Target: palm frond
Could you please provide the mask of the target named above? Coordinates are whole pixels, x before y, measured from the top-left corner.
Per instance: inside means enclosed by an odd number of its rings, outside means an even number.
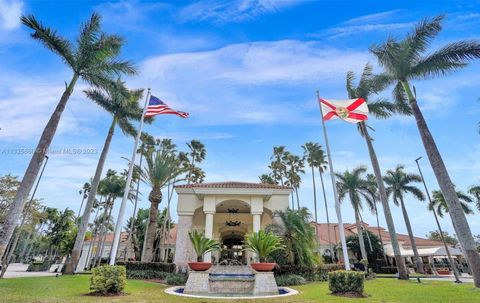
[[[408,57],[405,59],[411,62],[416,62],[420,56],[422,52],[426,50],[432,41],[438,34],[442,28],[441,24],[445,17],[444,15],[439,15],[432,19],[426,18],[416,25],[412,33],[409,34],[405,40],[405,44],[408,48]]]
[[[404,90],[401,83],[399,82],[398,81],[393,90],[393,97],[395,101],[396,111],[396,112],[403,115],[413,115],[412,110],[409,104],[408,99]]]
[[[385,119],[391,116],[394,111],[395,113],[396,109],[396,105],[390,102],[385,99],[378,99],[372,102],[368,102],[368,105],[369,113],[379,119]]]
[[[32,15],[24,15],[20,17],[22,24],[30,28],[35,31],[31,35],[32,38],[39,41],[46,47],[61,57],[65,63],[69,66],[75,71],[76,62],[74,55],[74,51],[70,42],[59,35],[58,35],[56,31],[44,26]]]
[[[480,42],[476,40],[470,41],[462,41],[451,43],[443,47],[424,58],[420,59],[416,65],[412,68],[411,75],[411,79],[420,79],[431,78],[437,76],[443,76],[466,66],[469,61],[480,58]]]

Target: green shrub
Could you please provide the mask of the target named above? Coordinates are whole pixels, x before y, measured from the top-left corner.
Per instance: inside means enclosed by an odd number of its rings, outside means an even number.
[[[96,293],[107,294],[118,294],[122,292],[125,286],[126,282],[126,270],[124,266],[114,266],[107,265],[103,266],[100,266],[93,269],[91,277],[90,290]]]
[[[290,274],[295,274],[301,276],[308,281],[328,281],[328,273],[332,271],[344,269],[344,265],[332,264],[324,264],[320,265],[311,267],[307,267],[295,265],[284,265],[279,267],[274,270],[276,276],[280,276]]]
[[[146,280],[151,279],[155,279],[164,280],[167,276],[169,273],[153,270],[127,270],[127,278],[130,279]]]
[[[27,272],[33,272],[48,271],[50,268],[54,263],[53,261],[47,261],[41,262],[35,261],[30,264],[27,269]]]
[[[187,279],[185,275],[181,274],[169,273],[166,278],[166,283],[169,285],[183,285],[185,284]]]
[[[151,270],[163,272],[171,273],[175,272],[176,266],[175,268],[175,264],[171,263],[155,262],[145,262],[129,261],[123,262],[119,261],[116,265],[122,265],[126,267],[127,272],[133,270]]]
[[[339,294],[352,293],[357,295],[362,296],[364,292],[364,272],[360,272],[339,270],[340,271],[336,271],[328,273],[329,288],[333,294]]]
[[[301,285],[306,284],[306,279],[301,276],[294,274],[287,274],[289,275],[285,275],[277,276],[275,277],[277,285],[280,286],[288,286]]]

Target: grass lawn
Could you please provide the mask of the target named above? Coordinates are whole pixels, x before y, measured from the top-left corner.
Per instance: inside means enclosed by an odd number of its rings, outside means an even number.
[[[0,279],[0,302],[33,302],[37,303],[44,302],[72,302],[76,303],[89,302],[154,302],[171,303],[194,302],[200,303],[209,302],[225,302],[218,299],[194,299],[168,295],[163,292],[167,286],[150,282],[134,280],[128,280],[126,290],[127,295],[119,297],[94,297],[85,295],[89,290],[89,276],[84,275],[76,276],[19,278],[7,279]],[[357,299],[346,298],[329,295],[328,284],[325,282],[312,283],[294,288],[300,291],[299,295],[271,300],[255,300],[255,302],[279,302],[283,303],[292,302],[381,302],[432,302],[436,303],[457,302],[480,302],[480,290],[474,288],[472,283],[465,283],[457,286],[451,282],[435,281],[423,281],[420,285],[415,281],[401,281],[394,279],[378,279],[366,282],[367,298]]]

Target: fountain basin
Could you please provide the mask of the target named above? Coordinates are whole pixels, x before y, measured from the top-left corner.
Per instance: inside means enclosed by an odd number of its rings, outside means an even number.
[[[252,299],[273,298],[284,297],[298,294],[298,291],[291,288],[285,287],[278,287],[278,294],[261,295],[247,294],[229,294],[225,293],[213,294],[209,293],[205,294],[192,294],[184,293],[184,286],[176,286],[165,289],[165,293],[179,296],[195,298],[218,299],[236,300],[243,299]]]

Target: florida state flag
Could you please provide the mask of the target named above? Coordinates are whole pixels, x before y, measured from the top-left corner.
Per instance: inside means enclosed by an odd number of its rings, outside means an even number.
[[[320,99],[323,113],[323,118],[325,121],[330,120],[335,118],[339,118],[347,122],[352,123],[357,123],[368,119],[368,106],[363,98],[356,98],[358,99],[340,100],[330,100]]]

